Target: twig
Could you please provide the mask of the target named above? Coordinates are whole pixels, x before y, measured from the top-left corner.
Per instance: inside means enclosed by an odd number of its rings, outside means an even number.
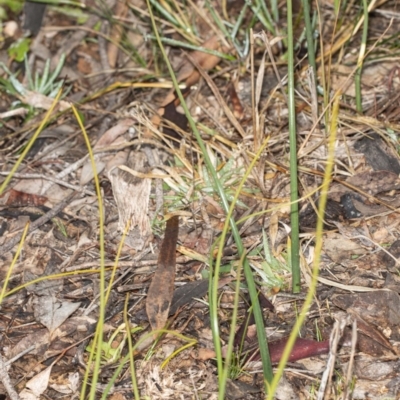
[[[341,318],[336,321],[331,335],[330,342],[330,352],[326,367],[321,379],[321,383],[318,391],[317,400],[322,400],[325,398],[329,397],[329,390],[327,390],[330,386],[336,358],[338,344],[341,337],[342,337],[344,328],[348,324],[350,316],[345,317],[347,318]]]
[[[42,179],[47,180],[51,182],[56,183],[61,186],[63,186],[69,188],[78,192],[81,192],[91,196],[95,196],[95,193],[84,188],[78,185],[71,184],[67,182],[65,182],[56,177],[53,177],[47,176],[43,174],[36,174],[14,173],[13,178],[28,179]],[[9,175],[10,171],[3,171],[5,172],[0,172],[0,175],[7,176]]]
[[[20,398],[18,394],[15,390],[10,378],[8,374],[7,367],[6,369],[5,363],[2,357],[0,355],[0,381],[1,381],[11,400],[20,400]]]
[[[4,362],[4,366],[7,367],[20,358],[26,354],[27,354],[36,348],[36,346],[34,345],[32,345],[21,352],[12,358]]]
[[[355,317],[352,324],[352,337],[351,348],[350,359],[348,365],[346,377],[346,384],[344,389],[343,398],[344,400],[348,400],[350,399],[352,394],[352,390],[349,390],[350,385],[352,377],[353,370],[354,364],[354,359],[356,350],[357,338],[357,320]]]

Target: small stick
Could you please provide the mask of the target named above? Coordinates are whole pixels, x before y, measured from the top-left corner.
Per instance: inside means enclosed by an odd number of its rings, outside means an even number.
[[[20,400],[20,396],[18,394],[15,390],[10,378],[8,374],[7,367],[6,369],[5,363],[2,357],[0,355],[0,380],[8,394],[11,400]]]

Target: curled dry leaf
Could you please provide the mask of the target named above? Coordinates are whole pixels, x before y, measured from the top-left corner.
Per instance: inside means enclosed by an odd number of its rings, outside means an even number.
[[[66,301],[62,301],[58,300],[54,294],[42,296],[34,296],[34,311],[35,319],[42,324],[52,333],[71,315],[80,307],[80,303],[73,303]]]
[[[158,265],[147,295],[146,306],[146,310],[152,329],[156,330],[164,327],[168,318],[169,311],[174,292],[175,269],[176,259],[176,249],[179,227],[179,216],[173,216],[167,223],[164,240],[163,240],[158,259]]]
[[[114,143],[117,138],[123,134],[131,127],[134,122],[132,119],[127,118],[122,120],[118,122],[118,124],[112,127],[105,132],[100,138],[94,147],[94,149],[99,149],[103,147],[109,146]]]
[[[305,358],[314,357],[318,355],[329,353],[329,340],[322,341],[320,342],[313,340],[297,338],[289,357],[288,362],[294,362]],[[279,340],[267,343],[268,345],[271,361],[273,364],[279,363],[287,343],[289,337],[286,337]],[[215,357],[215,351],[210,349],[201,349],[195,357],[204,360],[210,359]],[[260,360],[260,354],[251,352],[249,354],[251,361],[256,361]],[[225,351],[226,347],[222,350]]]

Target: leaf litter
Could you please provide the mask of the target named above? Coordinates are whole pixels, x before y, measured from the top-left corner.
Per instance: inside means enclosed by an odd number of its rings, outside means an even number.
[[[35,36],[23,67],[8,57],[7,44],[0,50],[7,62],[2,71],[0,158],[2,176],[6,176],[53,101],[54,91],[62,86],[66,95],[0,200],[0,274],[7,290],[1,305],[2,354],[0,360],[0,390],[15,398],[7,379],[22,398],[78,398],[98,318],[99,280],[99,217],[92,177],[99,175],[104,210],[106,280],[112,287],[106,311],[101,359],[98,399],[111,381],[110,398],[128,399],[133,388],[127,363],[115,381],[111,375],[129,351],[125,343],[128,334],[132,336],[139,394],[153,398],[217,398],[218,384],[208,305],[208,284],[210,261],[216,255],[213,244],[221,233],[225,216],[213,183],[152,38],[146,3],[137,0],[122,4],[109,1],[95,9],[83,7],[86,17],[79,22],[68,7],[48,8],[41,27]],[[399,326],[398,230],[399,152],[399,76],[397,66],[385,53],[395,42],[395,29],[385,14],[396,6],[388,2],[375,6],[370,22],[374,29],[362,78],[363,115],[355,112],[355,85],[350,77],[358,63],[356,54],[361,38],[350,21],[358,18],[349,6],[342,5],[344,29],[335,30],[331,3],[326,1],[319,9],[325,22],[320,29],[326,57],[317,72],[330,78],[328,89],[342,91],[334,174],[324,218],[324,244],[317,295],[294,347],[276,398],[397,398],[399,394],[398,360]],[[234,212],[258,288],[273,363],[278,363],[310,280],[310,267],[314,256],[316,212],[319,200],[315,190],[321,183],[327,151],[322,91],[316,101],[309,84],[307,66],[301,55],[307,50],[299,33],[296,105],[297,112],[301,237],[302,294],[290,294],[288,149],[285,47],[284,34],[272,36],[250,8],[229,0],[229,13],[219,4],[211,2],[211,9],[196,1],[185,9],[177,2],[159,2],[157,20],[179,83],[229,201],[264,137],[269,136],[268,144],[239,197]],[[232,359],[226,395],[229,399],[264,399],[256,332],[245,281],[240,286],[234,355]],[[221,344],[225,352],[229,334],[238,259],[236,246],[229,236],[224,246],[218,305]],[[95,155],[96,173],[91,167],[84,140],[69,108],[78,103]],[[250,32],[237,26],[233,36],[227,35],[240,18],[253,27],[252,49],[245,51]],[[13,264],[13,257],[26,222],[31,224],[20,257]],[[123,311],[127,295],[130,329],[124,325]],[[22,31],[12,31],[8,39],[15,42]],[[218,26],[216,20],[222,16],[232,21]],[[181,47],[180,43],[203,47],[196,50]],[[156,338],[150,331],[168,328]],[[119,254],[115,276],[111,271]],[[11,12],[7,22],[18,21]],[[38,85],[29,86],[29,75]],[[48,86],[42,79],[51,76]],[[285,20],[284,8],[278,16]]]

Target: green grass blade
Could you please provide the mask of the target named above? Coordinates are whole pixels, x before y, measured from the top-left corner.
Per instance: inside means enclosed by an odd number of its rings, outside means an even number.
[[[294,40],[293,25],[292,0],[287,0],[287,32],[288,48],[287,52],[288,56],[288,101],[289,123],[290,160],[290,192],[291,206],[290,210],[291,230],[291,255],[292,277],[292,289],[293,293],[299,293],[301,289],[300,283],[299,248],[299,222],[298,199],[298,182],[297,159],[297,145],[296,122],[295,97],[294,60]]]
[[[38,86],[36,89],[38,93],[46,94],[44,90],[46,86],[46,83],[48,79],[50,71],[50,59],[47,59],[42,75],[42,76],[38,78]]]
[[[316,241],[314,255],[311,284],[302,308],[290,335],[286,346],[280,361],[268,394],[267,400],[273,400],[276,391],[285,366],[288,360],[299,331],[306,317],[315,294],[318,280],[319,269],[323,240],[322,239],[324,219],[320,217],[324,215],[327,199],[329,186],[332,179],[332,173],[334,162],[335,148],[335,144],[337,133],[337,124],[339,109],[340,94],[336,94],[333,105],[332,118],[329,131],[328,154],[325,172],[321,189],[321,195],[319,201],[318,208],[316,232]]]
[[[62,69],[64,65],[65,59],[66,58],[65,54],[62,54],[58,63],[55,69],[48,80],[43,78],[45,84],[44,85],[41,93],[47,94],[54,82],[57,78],[61,72]]]
[[[140,396],[137,383],[133,352],[133,348],[132,341],[130,325],[128,315],[129,293],[127,293],[126,298],[124,309],[124,323],[125,323],[128,345],[128,353],[130,365],[130,372],[132,383],[132,388],[135,400],[140,400]]]
[[[159,39],[163,43],[173,46],[195,51],[201,51],[205,53],[217,56],[226,60],[231,61],[235,60],[236,59],[232,55],[226,54],[210,49],[205,48],[200,46],[187,43],[178,40],[165,37],[163,37]],[[158,39],[153,35],[149,35],[148,37],[152,39]]]
[[[303,8],[304,22],[305,20],[306,35],[307,47],[309,64],[310,64],[313,70],[313,74],[315,83],[315,88],[317,88],[317,70],[315,56],[315,51],[313,33],[313,29],[312,24],[310,18],[310,7],[309,0],[302,0]]]

